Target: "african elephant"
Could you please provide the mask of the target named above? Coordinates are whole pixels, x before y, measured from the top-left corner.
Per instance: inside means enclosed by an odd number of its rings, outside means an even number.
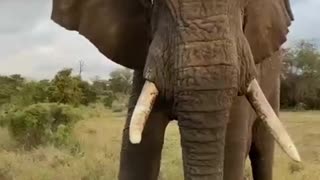
[[[233,173],[225,173],[224,180],[240,180],[244,176],[245,160],[249,155],[251,161],[252,171],[255,180],[272,180],[272,171],[274,147],[274,142],[272,137],[263,122],[259,120],[246,98],[242,96],[235,98],[232,107],[227,132],[225,152],[226,155],[225,160],[225,172],[230,172],[231,169]],[[280,52],[276,52],[271,57],[256,65],[258,81],[269,102],[277,114],[279,113],[280,80],[281,62],[281,56]]]
[[[124,180],[154,180],[158,178],[164,134],[168,122],[172,119],[177,119],[181,136],[184,172],[184,178],[189,180],[216,180],[229,179],[228,175],[235,170],[239,171],[237,178],[242,178],[245,157],[249,150],[248,145],[254,144],[250,151],[250,157],[259,160],[259,156],[255,156],[254,148],[258,147],[255,138],[252,144],[247,131],[261,122],[267,125],[268,132],[262,131],[257,132],[270,137],[268,131],[288,155],[296,161],[300,160],[298,153],[292,142],[266,98],[256,80],[261,72],[256,68],[255,64],[263,63],[278,51],[280,46],[285,42],[292,16],[288,0],[243,0],[237,1],[223,0],[114,0],[53,0],[52,20],[69,30],[77,31],[88,39],[107,57],[113,61],[135,70],[134,75],[132,93],[130,99],[127,118],[123,133],[119,179]],[[276,76],[271,82],[277,82]],[[255,120],[256,115],[260,120]],[[272,144],[273,140],[267,140]]]

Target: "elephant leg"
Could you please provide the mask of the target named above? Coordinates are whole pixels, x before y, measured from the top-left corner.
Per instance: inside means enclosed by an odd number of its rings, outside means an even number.
[[[253,140],[249,155],[250,157],[253,175],[254,180],[272,180],[273,173],[272,172],[274,153],[274,140],[265,127],[265,126],[260,120],[256,120],[256,121],[253,128],[254,128],[253,135]]]
[[[249,123],[255,116],[251,107],[249,103],[245,97],[241,96],[242,97],[236,97],[232,106],[230,114],[230,119],[227,128],[226,141],[225,150],[224,173],[224,180],[243,180],[244,176],[245,168],[245,164],[248,148],[249,141],[251,138],[251,133],[249,129],[250,127]]]
[[[273,175],[273,171],[274,147],[274,139],[263,122],[260,119],[256,119],[253,125],[252,138],[252,143],[249,154],[251,162],[252,169],[254,180],[272,180]],[[271,105],[276,113],[279,114],[279,93],[278,91],[274,91],[268,99]]]
[[[164,140],[164,136],[166,127],[169,121],[169,117],[159,101],[155,102],[155,107],[152,111],[150,115],[143,133],[143,139],[141,144],[135,145],[130,143],[129,138],[129,127],[131,116],[140,93],[144,82],[142,72],[138,72],[136,71],[134,75],[132,93],[130,98],[129,105],[128,113],[123,133],[120,162],[119,180],[157,180],[159,173],[161,157],[161,153]]]

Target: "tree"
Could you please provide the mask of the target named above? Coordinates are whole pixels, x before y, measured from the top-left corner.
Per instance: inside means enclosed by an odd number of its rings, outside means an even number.
[[[110,91],[109,87],[108,83],[109,84],[108,80],[104,80],[96,79],[92,82],[92,85],[91,85],[94,90],[98,96],[102,96],[107,95]]]
[[[80,76],[72,76],[72,69],[64,69],[60,71],[59,71],[51,83],[51,88],[50,86],[49,91],[51,95],[50,100],[51,102],[55,102],[67,104],[72,104],[76,105],[80,104],[87,105],[96,101],[97,99],[97,93],[96,93],[94,88],[86,81],[82,80]]]
[[[315,43],[308,41],[299,41],[294,48],[284,50],[284,57],[282,73],[281,80],[281,103],[282,107],[293,107],[297,106],[302,103],[306,105],[310,109],[320,109],[320,53]]]
[[[124,68],[122,69],[118,69],[110,73],[109,86],[110,90],[115,93],[122,93],[127,94],[130,92],[132,83],[132,77],[133,79],[132,72],[128,69]]]
[[[37,103],[41,103],[48,102],[48,87],[50,86],[50,82],[47,80],[44,80],[37,82],[38,81],[34,81],[26,82],[23,87],[21,87],[18,93],[11,97],[11,103],[12,103],[19,106],[26,106]]]
[[[11,101],[11,98],[15,96],[21,89],[24,86],[25,80],[21,75],[15,74],[14,75],[8,76],[0,76],[0,86],[1,84],[0,93],[0,105],[2,105]]]
[[[79,85],[80,81],[76,78],[71,76],[72,72],[72,69],[67,68],[62,70],[57,73],[51,83],[50,91],[51,93],[50,101],[52,102],[56,102],[66,104],[70,104],[77,105],[81,103],[81,101],[83,94]]]
[[[86,81],[84,81],[79,78],[78,79],[78,85],[81,90],[82,94],[82,99],[81,97],[80,103],[84,105],[88,105],[88,104],[96,102],[97,98],[97,94],[94,88]]]
[[[81,79],[82,75],[84,69],[84,65],[85,65],[83,60],[80,60],[79,63],[79,76]]]

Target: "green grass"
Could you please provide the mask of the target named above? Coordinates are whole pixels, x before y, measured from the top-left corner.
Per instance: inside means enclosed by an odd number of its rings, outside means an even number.
[[[101,180],[116,180],[119,163],[119,153],[122,129],[124,121],[124,113],[114,113],[99,106],[90,109],[83,107],[82,112],[86,115],[86,120],[81,121],[77,124],[73,134],[79,142],[81,151],[75,154],[70,154],[68,150],[59,149],[50,146],[40,147],[31,151],[25,151],[18,149],[16,145],[10,137],[6,129],[0,129],[0,180]],[[275,180],[318,180],[320,176],[320,112],[313,112],[285,112],[281,113],[281,117],[297,145],[303,159],[303,164],[298,164],[292,163],[281,151],[277,149],[274,170]],[[178,130],[176,124],[172,122],[169,126],[166,133],[161,170],[161,179],[166,180],[177,180],[182,179],[182,167],[180,147]]]

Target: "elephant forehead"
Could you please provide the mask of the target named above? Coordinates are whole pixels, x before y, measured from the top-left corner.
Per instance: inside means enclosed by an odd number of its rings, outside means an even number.
[[[177,17],[182,16],[179,18],[183,18],[183,20],[201,19],[201,18],[219,15],[219,14],[223,14],[227,11],[228,5],[228,1],[224,0],[205,1],[201,0],[166,0],[167,4],[168,4],[171,11],[174,16]]]

